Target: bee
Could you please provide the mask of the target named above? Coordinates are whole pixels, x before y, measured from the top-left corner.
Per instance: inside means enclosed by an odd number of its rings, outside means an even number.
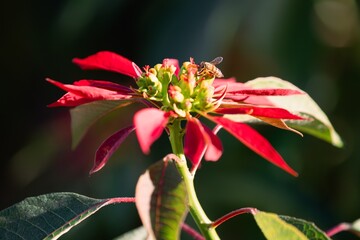
[[[217,57],[210,62],[206,62],[204,61],[200,63],[198,73],[197,71],[198,76],[202,76],[209,75],[217,78],[221,78],[224,77],[220,69],[219,69],[214,65],[217,65],[221,63],[223,59],[223,57]]]

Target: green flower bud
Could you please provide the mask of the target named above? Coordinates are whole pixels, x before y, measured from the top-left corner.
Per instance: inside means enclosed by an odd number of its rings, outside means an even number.
[[[162,64],[156,64],[154,67],[154,69],[158,72],[159,72],[162,66]]]
[[[173,105],[173,109],[175,113],[179,115],[181,117],[186,117],[186,111],[182,109],[179,109],[175,103]]]
[[[170,85],[168,91],[168,93],[171,99],[175,102],[180,103],[184,101],[184,96],[181,92],[181,88],[178,86]]]

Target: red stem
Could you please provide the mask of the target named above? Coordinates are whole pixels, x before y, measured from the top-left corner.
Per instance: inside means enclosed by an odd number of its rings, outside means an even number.
[[[190,226],[185,223],[183,223],[182,226],[182,230],[188,234],[196,240],[205,240],[205,238],[203,236]]]
[[[326,234],[329,238],[330,237],[340,232],[349,230],[350,228],[351,230],[351,225],[348,223],[341,223],[332,228],[327,231]]]
[[[213,222],[211,226],[215,228],[226,221],[238,215],[246,213],[256,214],[257,210],[256,208],[242,208],[233,211],[221,217],[215,221]]]
[[[108,199],[108,204],[117,203],[134,203],[135,201],[135,197],[117,197],[119,198],[114,198]]]

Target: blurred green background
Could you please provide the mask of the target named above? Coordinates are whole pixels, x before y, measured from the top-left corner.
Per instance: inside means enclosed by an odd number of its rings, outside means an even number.
[[[65,108],[47,108],[46,105],[56,100],[64,93],[44,80],[46,76],[67,83],[83,78],[112,80],[128,85],[133,83],[128,77],[96,71],[82,71],[71,63],[72,57],[85,57],[101,50],[111,50],[129,58],[140,66],[157,64],[164,58],[177,58],[182,62],[194,57],[196,62],[222,56],[224,60],[220,67],[226,77],[235,77],[242,82],[264,76],[276,76],[289,81],[308,92],[327,114],[345,143],[345,148],[339,149],[308,135],[303,137],[266,126],[257,127],[301,176],[294,178],[262,159],[225,132],[220,133],[225,149],[224,157],[218,163],[204,163],[198,172],[196,183],[200,200],[211,220],[240,207],[255,207],[261,210],[302,218],[312,221],[325,230],[343,221],[351,222],[360,217],[360,137],[358,97],[360,86],[360,42],[359,3],[354,0],[311,0],[307,1],[283,0],[240,0],[174,1],[84,0],[38,1],[7,1],[1,4],[1,68],[3,88],[1,96],[2,122],[1,127],[0,210],[29,196],[61,191],[70,191],[97,198],[133,196],[137,178],[149,165],[169,152],[170,147],[165,135],[153,147],[150,156],[142,155],[134,135],[130,136],[104,169],[92,176],[88,175],[96,148],[109,134],[131,122],[132,115],[140,106],[127,107],[98,122],[75,150],[71,149],[69,110]],[[124,204],[105,208],[60,239],[111,239],[141,224],[133,204]],[[240,216],[220,226],[218,231],[222,239],[264,239],[250,216]],[[357,239],[350,233],[341,233],[333,239]]]

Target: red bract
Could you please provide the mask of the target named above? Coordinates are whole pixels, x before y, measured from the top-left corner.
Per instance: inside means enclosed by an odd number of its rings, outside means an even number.
[[[97,151],[94,164],[91,173],[98,171],[105,165],[110,157],[128,135],[135,129],[141,150],[147,155],[150,151],[150,147],[161,135],[166,128],[176,120],[181,121],[187,121],[184,140],[184,153],[190,160],[193,166],[193,172],[197,169],[203,157],[208,161],[216,161],[221,157],[223,149],[220,139],[215,135],[219,129],[223,128],[252,150],[267,160],[293,175],[298,175],[295,171],[289,167],[279,154],[265,138],[245,123],[229,120],[227,116],[240,114],[253,116],[276,127],[294,131],[285,124],[284,119],[303,120],[303,118],[284,109],[276,107],[268,100],[266,96],[283,96],[295,94],[302,94],[302,92],[286,89],[253,89],[241,83],[236,82],[235,78],[225,79],[214,79],[214,75],[210,70],[200,71],[192,59],[180,66],[177,59],[167,59],[153,68],[146,66],[143,73],[136,64],[124,57],[108,51],[102,51],[83,59],[76,58],[72,61],[85,70],[95,69],[117,72],[134,78],[138,88],[125,86],[111,82],[99,80],[81,80],[68,85],[49,79],[47,81],[68,92],[54,103],[48,106],[67,106],[71,107],[100,100],[121,100],[142,102],[148,107],[137,112],[134,116],[132,126],[120,130],[104,141]],[[217,124],[216,128],[212,131],[193,116],[202,116]]]
[[[140,77],[142,72],[138,66],[133,62],[124,57],[114,53],[107,51],[102,51],[83,59],[75,58],[73,59],[73,63],[79,65],[82,69],[87,70],[104,70],[111,71],[126,75],[132,77],[137,78],[135,77]]]
[[[192,117],[188,119],[186,127],[186,132],[184,141],[185,145],[184,149],[185,155],[189,158],[193,165],[193,169],[196,169],[199,165],[202,158],[205,154],[205,160],[210,161],[217,161],[221,157],[223,149],[220,139],[207,127],[204,125],[196,118]]]
[[[299,120],[303,119],[303,118],[297,115],[293,114],[288,111],[284,109],[271,107],[259,107],[250,105],[246,105],[238,104],[234,106],[222,107],[220,107],[214,111],[217,113],[226,114],[245,114],[260,117],[266,117],[282,119],[288,119]]]
[[[134,124],[136,131],[137,137],[141,148],[144,153],[147,154],[150,152],[150,147],[154,141],[158,139],[166,126],[168,122],[170,114],[155,108],[148,108],[138,111],[134,116]]]
[[[68,107],[81,105],[82,104],[100,100],[122,100],[129,99],[133,97],[131,89],[120,85],[103,81],[82,80],[74,83],[73,85],[69,84],[63,84],[48,78],[46,80],[51,83],[60,88],[68,92],[62,97],[54,103],[48,105],[49,107],[64,106],[68,106]],[[115,87],[118,86],[118,88]]]
[[[135,130],[135,126],[129,126],[118,131],[114,134],[112,135],[102,143],[96,152],[94,164],[93,168],[90,170],[90,174],[91,174],[100,170],[107,162],[113,153],[118,149],[120,145],[126,138],[131,132]]]
[[[264,158],[272,163],[288,172],[293,175],[297,177],[297,173],[289,167],[281,156],[271,145],[267,140],[256,131],[252,128],[246,124],[232,121],[228,119],[220,117],[210,117],[208,118],[220,125],[245,145]]]

